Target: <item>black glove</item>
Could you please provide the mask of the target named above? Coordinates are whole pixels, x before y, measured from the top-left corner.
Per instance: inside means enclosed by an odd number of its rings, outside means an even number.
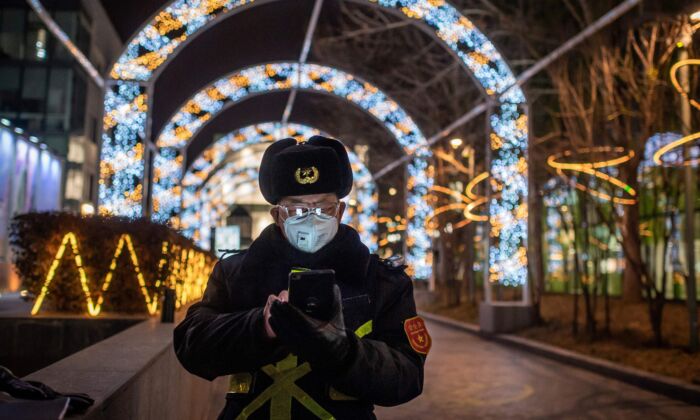
[[[55,398],[55,393],[35,386],[28,382],[15,377],[11,371],[3,366],[0,366],[0,391],[5,392],[16,398],[40,400]]]
[[[64,396],[69,398],[69,405],[67,414],[77,414],[82,413],[94,403],[94,400],[86,394],[80,393],[71,393],[65,394],[57,392],[48,386],[40,382],[34,381],[25,381],[18,378],[7,368],[0,366],[0,391],[5,392],[15,398],[37,400],[49,400]]]
[[[331,313],[331,319],[327,321],[315,319],[305,314],[295,306],[287,302],[277,301],[273,302],[270,311],[270,325],[280,340],[289,346],[293,352],[309,362],[314,369],[320,373],[332,376],[346,366],[353,356],[355,341],[351,339],[346,331],[343,317],[340,290],[338,286],[334,284],[334,298]]]

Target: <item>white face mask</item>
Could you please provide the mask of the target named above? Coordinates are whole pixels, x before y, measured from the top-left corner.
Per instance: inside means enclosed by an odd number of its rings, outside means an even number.
[[[287,239],[293,247],[305,252],[312,253],[317,251],[332,240],[338,230],[338,221],[336,217],[323,214],[310,213],[306,215],[288,217],[284,222],[284,229]]]

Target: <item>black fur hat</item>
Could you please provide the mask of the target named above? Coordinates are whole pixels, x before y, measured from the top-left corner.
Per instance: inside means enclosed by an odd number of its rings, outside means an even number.
[[[304,195],[326,193],[335,193],[339,199],[348,195],[352,187],[352,170],[347,153],[343,144],[337,140],[321,136],[313,136],[307,142],[297,143],[294,138],[286,138],[275,142],[266,149],[262,158],[259,171],[259,186],[264,197],[270,204],[277,204],[282,197],[294,195]]]

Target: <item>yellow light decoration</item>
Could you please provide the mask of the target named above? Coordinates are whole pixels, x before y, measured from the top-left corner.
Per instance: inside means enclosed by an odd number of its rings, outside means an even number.
[[[486,196],[477,195],[474,191],[475,186],[480,182],[486,180],[489,176],[488,172],[483,172],[472,179],[465,188],[465,195],[453,190],[442,186],[432,186],[431,191],[439,192],[448,195],[452,196],[460,200],[460,203],[454,203],[439,207],[434,211],[432,215],[427,218],[425,222],[426,229],[435,228],[431,224],[433,218],[438,215],[450,210],[462,210],[465,219],[452,226],[454,230],[465,226],[473,221],[482,222],[490,220],[487,215],[479,215],[473,213],[474,209],[489,202]]]
[[[464,195],[459,192],[446,187],[441,186],[437,185],[430,186],[430,191],[434,191],[449,195],[463,202],[467,203],[471,201],[470,198]]]
[[[131,262],[149,314],[153,315],[157,312],[158,300],[158,291],[151,295],[148,291],[146,281],[140,267],[130,234],[122,234],[119,238],[115,252],[96,301],[93,301],[92,292],[89,287],[88,280],[79,251],[77,239],[72,231],[63,236],[61,243],[49,269],[40,293],[32,307],[31,314],[35,315],[39,312],[58,267],[64,255],[66,247],[70,243],[74,261],[78,270],[82,290],[85,295],[87,310],[89,315],[95,317],[100,314],[104,300],[104,294],[110,287],[114,271],[117,266],[117,260],[121,256],[125,243],[129,253]],[[189,271],[184,283],[193,300],[202,296],[203,287],[192,288],[193,281],[201,286],[203,277],[208,275],[210,268],[203,253],[190,250],[189,259],[198,259],[197,269],[195,272],[192,264],[186,264]],[[167,260],[168,242],[163,242],[161,258],[158,265],[158,271],[161,272]],[[172,285],[174,283],[173,276],[177,270],[173,270],[168,277]],[[162,281],[158,279],[154,282],[156,291],[160,286]],[[182,298],[178,292],[178,303]],[[180,274],[179,278],[183,278]]]
[[[453,226],[453,229],[456,230],[466,226],[467,225],[472,222],[472,220],[466,219],[463,220],[457,223]]]
[[[628,193],[632,196],[636,196],[636,190],[635,190],[627,184],[617,178],[611,176],[603,172],[595,170],[584,170],[583,172],[596,177],[602,180],[610,183],[622,189]]]
[[[466,219],[472,221],[476,221],[481,222],[486,221],[489,219],[487,215],[477,215],[472,212],[477,207],[486,203],[487,201],[486,197],[481,197],[467,205],[463,212]]]
[[[564,173],[561,169],[557,169],[557,173],[567,182],[568,182],[576,188],[593,196],[605,201],[611,201],[618,204],[625,205],[632,205],[636,203],[636,199],[631,199],[615,197],[605,193],[599,191],[593,190],[584,185],[577,182],[568,177]]]
[[[674,88],[696,109],[700,110],[700,102],[690,97],[688,92],[687,92],[681,87],[677,77],[677,73],[680,68],[687,66],[695,66],[700,65],[700,59],[685,59],[677,62],[671,67],[670,72],[670,76],[671,82]]]
[[[452,203],[437,208],[426,218],[425,222],[426,228],[432,219],[437,216],[445,212],[452,210],[461,210],[466,208],[468,204],[462,203]]]
[[[448,154],[441,150],[438,149],[434,151],[435,156],[453,165],[458,171],[469,175],[470,173],[467,167],[466,167],[452,156]]]
[[[589,236],[589,242],[593,245],[597,247],[601,250],[603,251],[607,251],[609,249],[608,245],[600,241],[596,238],[592,236]]]
[[[486,196],[477,195],[474,191],[474,189],[478,183],[490,178],[488,172],[483,172],[472,179],[465,188],[465,193],[472,201],[464,210],[464,215],[467,220],[472,221],[483,222],[489,219],[487,215],[478,215],[473,213],[473,210],[477,207],[486,204],[488,200]]]
[[[400,225],[398,225],[393,227],[389,227],[387,230],[387,232],[392,233],[398,231],[405,231],[406,229],[406,225],[404,224]]]
[[[95,211],[94,206],[90,203],[84,203],[81,205],[81,209],[80,211],[82,215],[94,215]]]
[[[478,183],[484,180],[489,176],[488,172],[483,172],[475,177],[466,185],[465,190],[465,194],[472,200],[476,200],[480,197],[472,191]]]
[[[685,136],[662,147],[654,153],[653,158],[654,163],[658,165],[671,166],[697,166],[700,162],[700,158],[683,161],[679,164],[668,164],[663,161],[662,156],[670,151],[690,142],[700,138],[700,131],[692,134]],[[683,89],[680,84],[677,77],[677,73],[680,68],[687,66],[696,66],[700,65],[700,59],[685,59],[677,62],[670,68],[670,77],[672,85],[682,97],[690,103],[689,104],[700,111],[700,103],[695,99],[690,97],[688,92]],[[692,32],[700,28],[700,24],[692,28]]]
[[[621,155],[613,158],[599,161],[583,162],[561,162],[560,159],[573,156],[574,152],[569,150],[551,155],[547,158],[547,162],[550,167],[554,168],[559,175],[577,189],[601,199],[623,205],[631,205],[636,203],[636,199],[615,197],[605,193],[591,189],[586,186],[575,181],[564,174],[564,170],[582,173],[595,177],[601,180],[621,189],[631,197],[636,196],[636,191],[629,185],[617,178],[598,170],[598,169],[617,166],[630,161],[635,155],[633,150],[627,151],[621,147],[599,146],[579,149],[577,154],[608,153],[616,153]]]
[[[685,136],[662,147],[654,153],[653,158],[654,162],[658,165],[668,165],[663,162],[662,157],[665,154],[676,148],[692,141],[696,140],[700,138],[700,132],[697,132],[690,135]],[[696,166],[700,162],[700,158],[684,161],[677,166]]]
[[[588,162],[557,162],[557,159],[564,157],[569,157],[573,155],[573,151],[569,150],[548,156],[547,162],[550,166],[556,169],[565,169],[575,171],[586,171],[592,169],[598,169],[608,167],[617,166],[630,160],[635,156],[634,151],[631,150],[625,154],[625,149],[621,147],[600,146],[580,149],[578,151],[579,154],[592,153],[623,153],[623,155],[615,158],[602,161]]]

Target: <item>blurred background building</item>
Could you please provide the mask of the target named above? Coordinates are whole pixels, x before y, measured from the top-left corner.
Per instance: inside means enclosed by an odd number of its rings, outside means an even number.
[[[93,211],[97,196],[99,140],[103,98],[101,89],[92,83],[70,52],[54,37],[25,0],[5,0],[0,3],[0,117],[2,121],[2,160],[0,164],[0,239],[0,290],[14,289],[18,286],[8,267],[7,223],[14,213],[36,210],[48,210]],[[99,1],[58,0],[43,2],[44,6],[58,25],[102,73],[120,51],[122,43]],[[49,173],[52,178],[50,187],[44,184]],[[46,192],[43,188],[51,189],[50,197],[41,197]]]

